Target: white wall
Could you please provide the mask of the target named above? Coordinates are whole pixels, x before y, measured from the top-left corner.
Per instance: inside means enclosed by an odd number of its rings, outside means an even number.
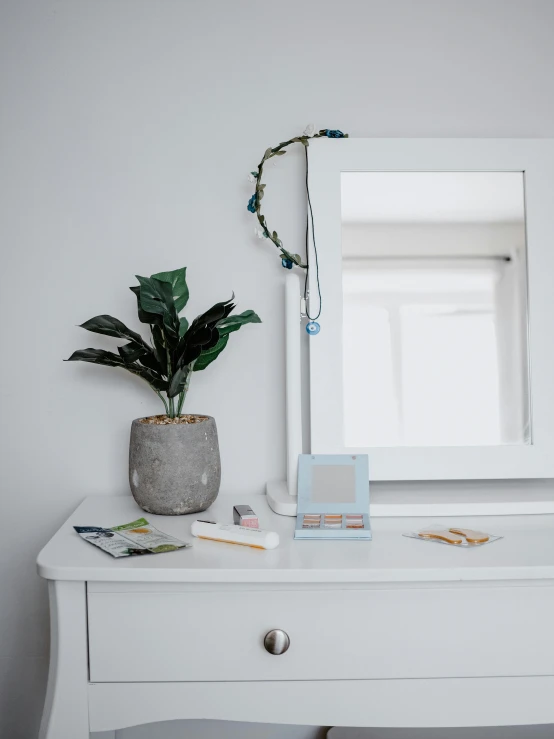
[[[283,0],[279,3],[245,0],[2,0],[0,7],[0,288],[3,352],[0,374],[2,399],[1,500],[3,555],[0,565],[0,737],[35,739],[43,697],[47,648],[46,589],[33,570],[36,553],[72,509],[88,494],[110,495],[127,492],[126,455],[130,419],[159,409],[154,394],[116,370],[61,363],[73,349],[96,343],[74,325],[104,311],[133,323],[132,276],[188,265],[194,310],[236,292],[241,308],[255,307],[265,322],[236,334],[226,353],[191,388],[189,410],[215,414],[219,425],[224,473],[223,492],[261,492],[265,481],[284,472],[282,270],[268,245],[252,238],[254,222],[245,207],[251,190],[246,178],[266,147],[302,131],[306,123],[341,128],[354,136],[554,136],[553,44],[554,4],[549,0],[342,0]],[[300,250],[303,233],[302,152],[296,150],[269,168],[266,213],[288,246]]]

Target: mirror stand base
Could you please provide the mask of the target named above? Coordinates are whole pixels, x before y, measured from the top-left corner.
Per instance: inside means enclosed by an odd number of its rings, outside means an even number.
[[[286,481],[273,481],[266,484],[266,494],[268,505],[276,514],[294,517],[297,515],[297,496],[290,494]]]
[[[525,480],[508,484],[504,481],[467,481],[371,483],[370,518],[391,517],[434,517],[473,516],[534,515],[554,514],[554,484],[550,481]],[[290,494],[287,483],[283,480],[267,482],[266,487],[266,496],[269,507],[277,514],[292,517],[297,515],[297,497]]]

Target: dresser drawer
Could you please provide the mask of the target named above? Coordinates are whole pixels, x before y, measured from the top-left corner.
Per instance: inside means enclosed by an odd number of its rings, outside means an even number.
[[[554,608],[554,587],[485,587],[478,587],[300,591],[252,590],[202,592],[88,593],[90,680],[96,682],[299,680],[475,677],[533,675],[554,675],[554,641],[551,637]],[[272,629],[282,629],[291,639],[287,652],[275,656],[264,649],[264,636]]]

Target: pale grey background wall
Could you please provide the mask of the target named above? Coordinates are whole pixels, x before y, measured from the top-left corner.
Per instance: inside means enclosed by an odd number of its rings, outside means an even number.
[[[0,286],[3,355],[0,370],[2,401],[1,471],[2,558],[0,562],[0,736],[5,739],[35,739],[43,699],[48,646],[46,588],[35,574],[34,559],[41,546],[86,494],[126,494],[126,457],[130,419],[159,409],[154,394],[115,370],[63,364],[60,359],[92,342],[75,325],[98,313],[107,312],[134,323],[133,275],[188,265],[193,310],[235,292],[241,308],[257,308],[265,323],[243,329],[220,360],[193,383],[188,409],[216,415],[220,433],[226,494],[261,492],[266,480],[284,473],[282,269],[268,245],[253,238],[253,220],[245,208],[251,189],[246,178],[266,147],[301,132],[307,123],[341,128],[354,136],[554,136],[554,3],[549,0],[318,0],[257,0],[0,0]],[[266,211],[288,245],[300,249],[303,230],[302,151],[289,154],[268,171]],[[184,737],[186,726],[120,732],[120,739]],[[195,723],[185,736],[251,736],[240,727],[216,728]],[[265,736],[308,737],[308,733],[280,729]]]

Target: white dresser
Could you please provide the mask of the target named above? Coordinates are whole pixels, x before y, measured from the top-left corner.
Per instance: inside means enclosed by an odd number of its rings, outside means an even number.
[[[554,723],[554,515],[455,518],[455,523],[505,536],[500,541],[474,549],[461,549],[404,538],[401,533],[429,524],[433,519],[380,518],[372,521],[374,541],[293,541],[294,519],[274,515],[262,497],[221,496],[208,512],[194,516],[162,517],[143,513],[130,497],[88,497],[39,554],[38,574],[49,580],[52,636],[51,667],[40,739],[88,739],[89,731],[104,731],[163,720],[192,718],[331,726],[406,727],[458,727]],[[194,543],[193,548],[166,554],[117,560],[80,539],[73,530],[74,525],[112,526],[144,516],[163,531]],[[197,517],[230,522],[234,503],[249,503],[259,515],[261,527],[279,531],[281,543],[277,550],[265,551],[191,538],[190,523]],[[272,629],[287,633],[291,645],[283,654],[271,654],[263,642]]]

